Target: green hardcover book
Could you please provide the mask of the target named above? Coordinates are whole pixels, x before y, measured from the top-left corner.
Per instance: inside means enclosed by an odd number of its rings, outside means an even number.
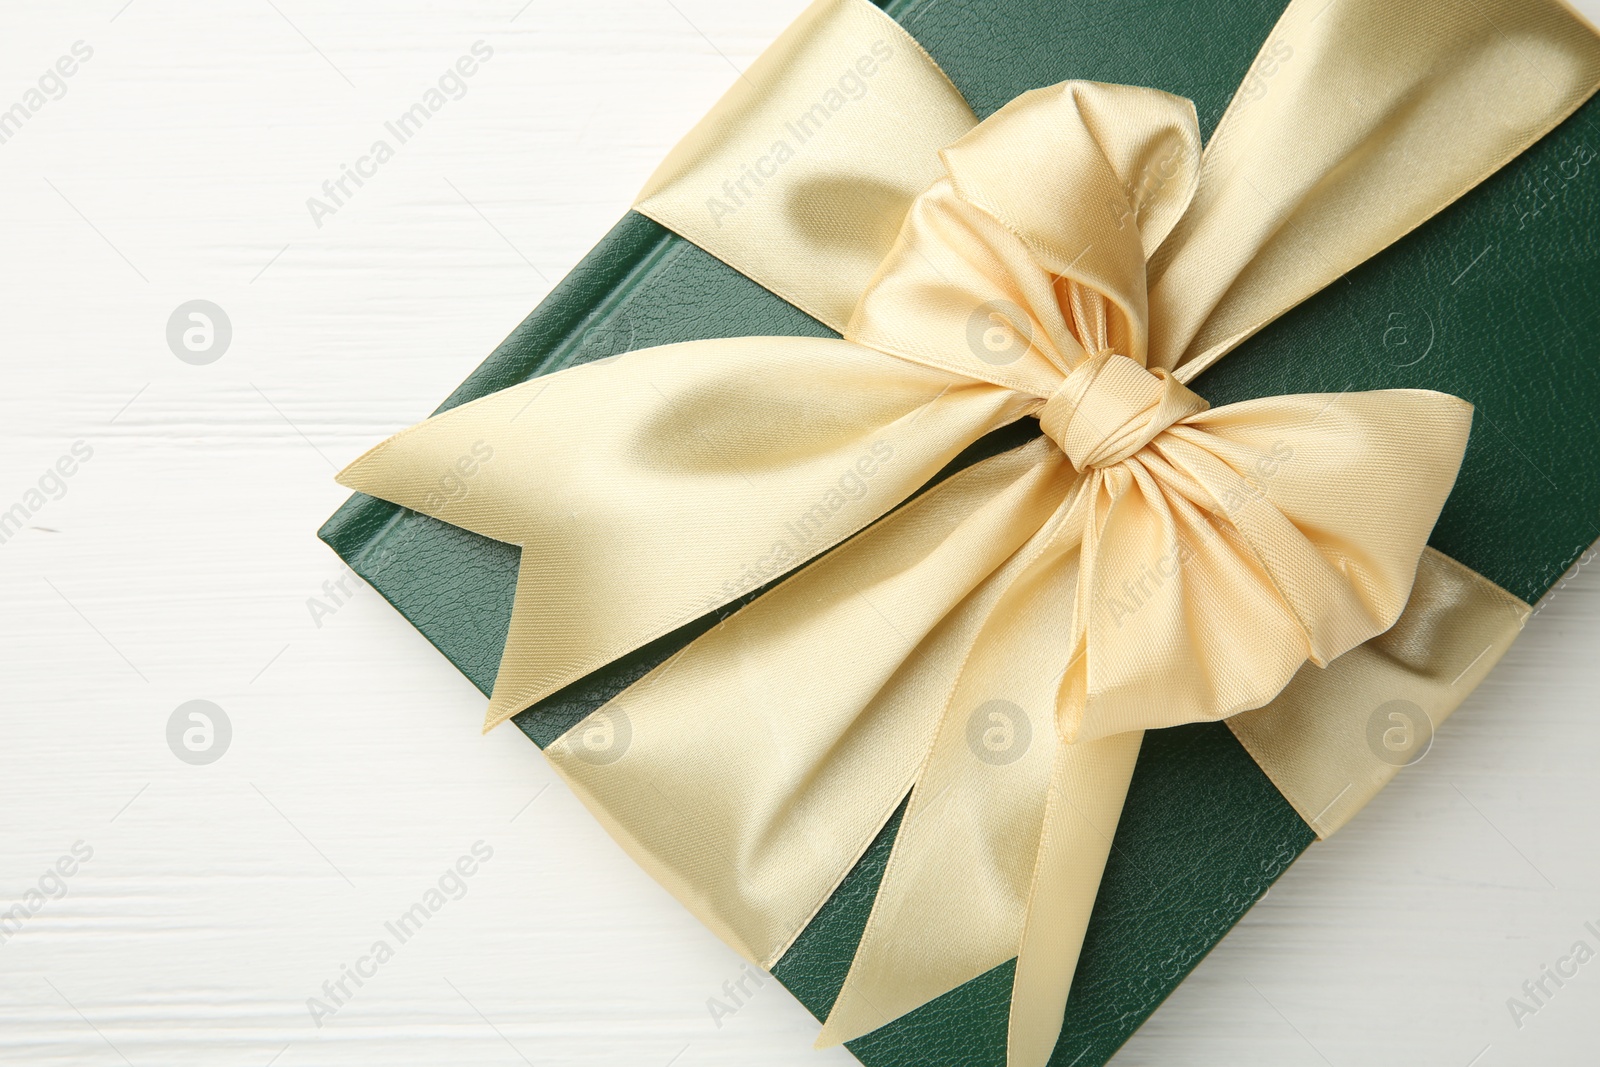
[[[1452,392],[1478,409],[1461,476],[1431,538],[1432,545],[1531,603],[1542,595],[1600,533],[1600,363],[1587,348],[1600,333],[1600,252],[1588,237],[1600,231],[1600,102],[1592,101],[1548,136],[1434,219],[1259,333],[1191,385],[1214,405],[1279,394],[1412,387]],[[1207,722],[1147,735],[1087,932],[1054,1065],[1102,1065],[1316,837],[1223,724]],[[891,0],[881,5],[921,42],[983,118],[1026,90],[1072,78],[1143,85],[1191,98],[1208,136],[1283,9],[1283,0],[1096,0],[1068,7],[1048,0]],[[656,223],[630,212],[442,406],[443,410],[542,374],[629,350],[701,338],[754,335],[833,336],[829,329]],[[359,494],[330,519],[319,534],[486,694],[491,690],[511,612],[520,550]],[[1012,964],[1007,963],[848,1046],[867,1067],[1004,1065]],[[819,1018],[825,1016],[849,969],[898,825],[894,819],[773,972]],[[517,725],[541,748],[739,605],[734,604],[617,661],[515,717]],[[1009,448],[1039,430],[1025,419],[974,446],[956,465]]]

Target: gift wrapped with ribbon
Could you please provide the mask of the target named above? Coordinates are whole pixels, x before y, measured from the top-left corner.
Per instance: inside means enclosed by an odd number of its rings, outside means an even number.
[[[1210,404],[1190,383],[1259,332],[1440,213],[1562,123],[1600,86],[1600,38],[1558,0],[1291,0],[1208,140],[1191,101],[1151,87],[1074,79],[1020,93],[981,120],[912,35],[867,0],[817,0],[664,161],[635,209],[831,329],[837,336],[720,337],[635,350],[515,383],[444,411],[372,449],[339,476],[348,487],[521,550],[514,600],[484,728],[543,709],[607,667],[681,638],[561,730],[545,755],[623,847],[727,943],[756,965],[776,967],[875,846],[888,852],[818,1043],[861,1039],[1012,961],[1004,1062],[1039,1067],[1062,1047],[1081,952],[1146,732],[1221,721],[1317,837],[1343,826],[1399,769],[1368,742],[1371,726],[1439,724],[1500,658],[1528,616],[1526,601],[1428,543],[1473,438],[1485,431],[1466,399],[1421,387],[1322,391]],[[474,455],[470,492],[438,491]],[[1268,353],[1276,360],[1314,360],[1314,350]]]

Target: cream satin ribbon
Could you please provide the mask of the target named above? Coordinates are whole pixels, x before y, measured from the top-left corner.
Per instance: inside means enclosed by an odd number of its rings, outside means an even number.
[[[1229,716],[1248,749],[1283,766],[1318,764],[1320,713],[1338,700],[1301,679],[1348,670],[1372,689],[1403,677],[1445,714],[1504,648],[1523,612],[1422,548],[1455,475],[1471,416],[1463,402],[1419,390],[1272,398],[1210,409],[1183,384],[1259,327],[1419,224],[1558,123],[1600,83],[1600,48],[1590,30],[1558,4],[1517,0],[1291,2],[1267,46],[1290,54],[1260,94],[1240,92],[1203,155],[1191,105],[1153,90],[1073,82],[1023,95],[978,127],[921,49],[864,0],[820,0],[662,166],[638,207],[838,328],[846,339],[744,338],[650,349],[538,379],[444,413],[380,445],[340,476],[345,484],[523,548],[516,607],[489,714],[491,726],[592,670],[834,548],[644,677],[546,752],[625,848],[734,947],[764,965],[780,957],[909,791],[911,796],[871,917],[822,1040],[858,1037],[1015,956],[1009,1062],[1042,1065],[1055,1045],[1081,938],[1144,729]],[[963,471],[898,507],[974,438],[1030,414],[1046,435]],[[1422,557],[1412,641],[1448,647],[1385,668],[1359,648],[1402,616]],[[1292,702],[1282,730],[1256,725],[1280,690]],[[441,500],[440,474],[471,466],[467,491]],[[1436,625],[1495,602],[1502,623]],[[1321,830],[1349,817],[1338,799],[1307,819]]]

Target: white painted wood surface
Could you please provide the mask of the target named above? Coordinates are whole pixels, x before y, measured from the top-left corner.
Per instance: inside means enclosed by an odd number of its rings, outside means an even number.
[[[774,982],[717,1026],[706,1008],[741,964],[621,854],[515,730],[478,737],[483,699],[376,594],[360,587],[317,625],[306,604],[344,571],[313,531],[343,498],[332,470],[434,406],[619,217],[655,162],[802,6],[802,0],[490,0],[315,3],[310,0],[9,0],[0,12],[0,109],[19,101],[80,40],[93,52],[0,148],[0,505],[37,512],[0,547],[0,911],[55,891],[0,944],[0,1062],[35,1065],[344,1064],[840,1065],[844,1051],[812,1052],[816,1023]],[[1595,1063],[1600,962],[1587,963],[1518,1028],[1506,1004],[1581,939],[1600,949],[1600,854],[1593,845],[1600,802],[1600,574],[1574,575],[1418,764],[1334,841],[1314,847],[1116,1058],[1119,1066]],[[305,204],[480,40],[494,51],[453,99],[319,227]],[[194,367],[167,350],[165,324],[178,304],[200,297],[225,308],[234,336],[222,359]],[[223,707],[234,732],[225,757],[194,767],[168,750],[168,717],[191,698]],[[494,855],[403,945],[385,929],[480,840]],[[396,950],[319,1028],[306,1005],[382,937]],[[93,454],[58,483],[46,473],[79,442]]]

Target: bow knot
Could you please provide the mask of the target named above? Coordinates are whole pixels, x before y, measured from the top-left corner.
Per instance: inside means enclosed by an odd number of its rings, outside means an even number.
[[[1175,423],[1206,410],[1209,404],[1162,369],[1151,371],[1124,355],[1108,352],[1081,361],[1038,412],[1042,430],[1058,445],[1078,471],[1111,466],[1126,460]]]

